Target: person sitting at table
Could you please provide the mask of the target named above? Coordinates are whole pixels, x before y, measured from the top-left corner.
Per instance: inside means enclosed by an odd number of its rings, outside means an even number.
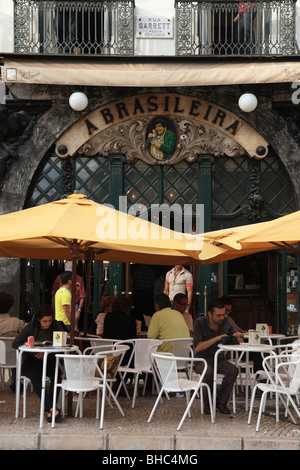
[[[204,358],[207,362],[207,370],[203,381],[208,385],[213,393],[214,360],[214,356],[218,349],[218,344],[222,341],[222,337],[227,336],[235,336],[239,342],[243,342],[240,333],[236,332],[232,324],[225,314],[225,306],[219,299],[211,301],[208,307],[208,316],[198,318],[194,324],[193,344],[195,357]],[[216,406],[221,413],[226,414],[231,413],[227,405],[229,399],[238,374],[238,369],[230,362],[225,359],[223,354],[220,353],[218,363],[218,373],[223,374],[224,376],[220,389],[217,396]],[[210,413],[207,394],[204,388],[204,411],[208,414]],[[196,373],[202,373],[204,365],[202,362],[195,364],[194,369]]]
[[[10,311],[14,304],[14,299],[13,295],[5,291],[1,291],[0,294],[0,337],[14,337],[25,327],[24,323],[18,318],[10,315],[9,311]]]
[[[193,318],[191,314],[185,311],[188,305],[188,298],[185,294],[181,293],[179,293],[174,296],[173,302],[174,306],[174,310],[179,311],[182,315],[189,329],[190,336],[192,337],[193,333]]]
[[[33,336],[35,342],[53,341],[53,331],[63,331],[62,325],[54,319],[54,313],[51,305],[47,304],[43,304],[38,308],[33,320],[33,321],[26,325],[25,327],[14,340],[12,344],[13,348],[17,349],[24,344],[29,336]],[[29,378],[38,397],[41,398],[42,381],[43,359],[44,354],[40,352],[36,354],[24,352],[21,374]],[[49,392],[45,391],[45,410],[47,421],[51,422],[52,418],[53,392],[55,369],[55,354],[49,354],[47,360],[47,366],[46,375],[50,380],[50,385]],[[55,409],[55,420],[57,421],[61,415],[59,409]],[[60,372],[59,374],[59,381],[60,379]]]
[[[13,295],[4,291],[0,291],[0,337],[10,337],[14,338],[24,329],[25,325],[19,318],[11,316],[9,312],[14,304],[14,299]],[[16,370],[14,367],[11,371],[11,376],[12,380],[10,386],[11,389],[14,393],[15,389],[15,382]],[[8,362],[13,363],[15,360],[15,352],[11,350],[7,351],[7,355]]]
[[[136,338],[136,324],[134,319],[130,313],[130,301],[126,295],[120,295],[114,299],[112,306],[112,311],[106,314],[104,321],[103,332],[102,338],[123,340],[128,339],[132,339]]]
[[[104,319],[103,333],[102,338],[107,339],[114,339],[123,340],[136,338],[136,323],[133,317],[131,316],[130,311],[131,306],[129,298],[125,295],[120,295],[114,299],[112,306],[112,311],[107,313]],[[132,351],[131,346],[124,356],[121,365],[124,365],[128,363]],[[113,386],[113,392],[115,393],[118,389],[120,382],[120,378],[117,374],[116,380]],[[124,395],[124,391],[121,387],[120,395]],[[134,377],[130,374],[127,374],[128,379]]]
[[[188,327],[181,313],[176,310],[171,310],[171,302],[169,298],[166,294],[162,293],[154,297],[155,312],[151,319],[147,334],[148,338],[163,340],[177,338],[187,338],[190,336]],[[172,342],[166,342],[158,348],[158,351],[165,352],[172,352]]]
[[[101,313],[98,314],[95,320],[96,326],[97,324],[96,333],[97,335],[101,336],[103,335],[104,321],[105,317],[107,313],[112,311],[112,307],[114,300],[115,302],[115,297],[111,296],[105,296],[101,303]]]
[[[237,332],[242,333],[248,333],[246,332],[248,331],[244,330],[237,325],[231,316],[229,316],[232,312],[232,302],[229,296],[222,296],[220,299],[220,301],[224,303],[225,307],[225,316],[230,320],[234,327]]]
[[[247,333],[249,332],[239,327],[229,315],[231,314],[232,310],[232,303],[229,297],[225,296],[224,296],[219,299],[225,304],[225,315],[231,322],[236,331],[242,334]],[[263,360],[261,353],[254,352],[250,352],[252,353],[249,353],[249,358],[253,363],[253,371],[256,372],[263,369],[263,368],[262,364]]]

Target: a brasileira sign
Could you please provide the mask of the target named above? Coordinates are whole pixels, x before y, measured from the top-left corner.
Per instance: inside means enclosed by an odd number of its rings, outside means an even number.
[[[202,123],[218,131],[234,140],[246,150],[251,157],[262,158],[268,154],[268,142],[251,126],[245,120],[215,103],[192,96],[182,95],[174,93],[149,93],[127,97],[105,104],[84,116],[77,121],[56,141],[56,153],[62,157],[73,156],[80,147],[95,136],[111,127],[131,120],[148,116],[158,116],[162,117],[187,119],[194,122]],[[146,127],[145,129],[145,141],[146,139]]]

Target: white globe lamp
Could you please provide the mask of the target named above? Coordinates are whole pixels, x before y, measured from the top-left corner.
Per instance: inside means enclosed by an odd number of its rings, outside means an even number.
[[[82,92],[77,92],[79,91],[72,93],[70,97],[69,98],[69,104],[72,109],[76,111],[82,111],[87,107],[88,103],[88,99],[86,95]]]
[[[257,98],[254,94],[250,93],[247,92],[240,96],[238,103],[239,106],[242,111],[247,112],[251,112],[255,110],[258,104],[258,102]]]

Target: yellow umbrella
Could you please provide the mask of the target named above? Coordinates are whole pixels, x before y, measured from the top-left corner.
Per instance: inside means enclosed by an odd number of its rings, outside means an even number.
[[[79,259],[93,259],[124,262],[130,262],[154,264],[194,264],[199,263],[198,254],[203,245],[201,238],[182,234],[116,210],[111,207],[95,203],[81,194],[72,194],[67,198],[20,211],[0,216],[0,256],[39,259],[71,259],[75,261]],[[75,282],[73,282],[71,317],[71,341],[74,336],[75,294]],[[76,262],[73,262],[73,281],[76,276]]]
[[[242,253],[249,251],[255,252],[279,249],[284,249],[299,254],[299,250],[295,247],[300,244],[300,210],[274,220],[248,226],[245,230],[237,231],[232,230],[232,233],[224,234],[224,236],[218,239],[218,243],[223,247],[228,247],[228,250],[238,250]]]
[[[204,239],[205,247],[198,254],[199,261],[203,264],[208,264],[221,262],[252,254],[256,252],[263,251],[270,249],[275,249],[274,246],[266,247],[265,243],[259,246],[257,245],[251,245],[244,247],[242,251],[236,246],[234,247],[226,243],[227,239],[232,236],[238,236],[251,229],[258,228],[262,223],[256,223],[258,224],[253,224],[228,228],[204,233],[202,236]]]
[[[183,252],[194,259],[190,264],[211,264],[225,261],[253,253],[251,247],[247,253],[245,249],[242,254],[239,249],[228,246],[224,243],[228,236],[248,230],[249,228],[260,224],[252,224],[243,226],[235,227],[197,234],[192,236],[194,248],[184,249]],[[185,235],[185,240],[188,240],[188,235]],[[264,246],[262,251],[266,250]],[[197,249],[198,246],[202,247]]]
[[[169,265],[174,264],[208,264],[220,262],[253,253],[252,247],[249,252],[244,247],[242,252],[238,246],[231,247],[226,241],[231,236],[245,232],[250,226],[237,227],[196,235],[183,234],[116,210],[112,207],[96,203],[82,194],[73,194],[64,199],[16,212],[0,216],[0,256],[39,259],[105,260],[111,261]],[[74,333],[75,302],[72,303],[71,339]],[[76,277],[76,262],[73,262],[73,281]],[[264,243],[262,248],[255,246],[255,251],[262,251],[267,249]],[[72,300],[75,300],[75,281],[73,284]],[[262,224],[254,224],[252,228]]]
[[[41,259],[72,259],[72,252],[76,250],[78,259],[86,259],[86,254],[92,251],[94,255],[94,259],[125,262],[137,262],[157,264],[168,264],[173,261],[182,264],[188,264],[196,262],[192,255],[201,249],[201,238],[179,233],[130,215],[105,205],[98,204],[81,194],[72,194],[68,198],[20,211],[0,216],[0,256]]]

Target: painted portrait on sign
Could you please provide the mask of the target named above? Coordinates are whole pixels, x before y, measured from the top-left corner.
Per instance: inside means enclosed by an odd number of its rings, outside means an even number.
[[[158,117],[152,120],[149,125],[146,132],[146,144],[150,153],[155,159],[160,160],[165,160],[171,157],[175,150],[176,146],[177,138],[174,125],[170,119]]]

